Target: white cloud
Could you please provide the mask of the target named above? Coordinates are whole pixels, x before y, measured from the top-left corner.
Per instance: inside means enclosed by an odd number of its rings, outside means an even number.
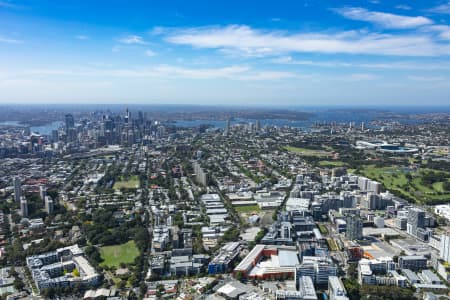
[[[382,63],[359,63],[343,61],[332,61],[322,60],[318,61],[308,60],[298,60],[294,59],[290,56],[283,56],[270,60],[271,63],[279,64],[298,65],[329,68],[361,68],[374,69],[405,70],[450,70],[450,63],[446,61],[427,62],[407,61],[398,61]]]
[[[165,76],[170,77],[181,77],[195,79],[202,79],[225,78],[231,78],[239,74],[241,74],[250,70],[250,68],[245,66],[234,66],[219,68],[195,68],[197,69],[189,68],[184,68],[175,66],[165,65],[156,67],[153,69],[156,74]]]
[[[351,81],[359,81],[374,80],[378,79],[378,76],[374,75],[375,74],[361,73],[356,73],[354,74],[350,74],[346,79],[344,76],[344,80]]]
[[[384,28],[397,29],[401,29],[416,28],[425,25],[433,24],[432,20],[422,16],[417,16],[415,17],[399,15],[389,13],[370,11],[366,9],[362,8],[354,7],[348,7],[334,10],[347,19],[370,22],[376,24]]]
[[[79,35],[75,36],[76,39],[81,40],[87,40],[90,38],[88,36],[84,35]]]
[[[422,34],[406,34],[400,35],[369,33],[360,31],[352,31],[338,32],[333,34],[327,33],[315,33],[293,34],[280,31],[266,31],[256,30],[244,25],[231,25],[224,27],[204,27],[176,30],[167,34],[165,38],[170,43],[182,45],[190,45],[197,48],[205,48],[218,49],[227,53],[261,56],[276,55],[292,52],[303,52],[336,54],[334,53],[410,56],[429,56],[448,55],[450,51],[450,44],[435,43],[430,36]]]
[[[437,37],[443,40],[450,40],[450,26],[446,25],[432,25],[430,26],[424,26],[426,27],[422,28],[422,31],[429,32],[436,32],[438,33]]]
[[[160,35],[166,32],[166,28],[159,26],[154,27],[150,32],[150,35],[156,35],[154,36]]]
[[[441,5],[434,7],[429,10],[431,12],[442,14],[450,14],[450,2],[448,2]]]
[[[291,72],[267,70],[259,70],[246,66],[235,65],[231,66],[216,68],[190,68],[171,65],[158,65],[145,68],[133,69],[123,69],[83,68],[53,69],[36,69],[13,73],[9,76],[20,78],[39,79],[55,76],[59,78],[66,76],[66,77],[113,78],[144,78],[171,79],[178,78],[207,80],[212,79],[222,79],[252,81],[271,81],[292,78],[307,78],[311,75],[304,75]]]
[[[129,35],[129,36],[122,38],[118,40],[120,43],[127,44],[135,44],[144,45],[148,43],[146,42],[145,42],[141,36],[135,35]]]
[[[20,44],[24,42],[21,40],[13,39],[0,36],[0,43],[15,44]]]
[[[291,72],[259,70],[254,70],[246,66],[234,66],[219,68],[199,68],[195,69],[164,65],[155,68],[155,70],[158,74],[170,77],[179,77],[193,79],[208,79],[223,78],[235,80],[241,80],[258,81],[286,79],[288,78],[301,77],[300,75]]]
[[[414,81],[429,82],[434,82],[445,81],[443,80],[448,81],[449,79],[439,76],[408,76],[409,79]]]
[[[395,8],[403,10],[411,10],[412,8],[410,6],[402,4],[398,4],[400,5],[396,5]]]
[[[295,78],[310,78],[313,76],[309,75],[300,75],[295,73],[282,71],[258,71],[260,72],[256,72],[246,75],[239,76],[238,80],[260,81],[264,81],[268,80],[271,81],[284,79]]]
[[[344,62],[338,61],[323,61],[301,60],[295,60],[290,56],[283,56],[271,60],[270,62],[278,64],[300,65],[310,66],[321,67],[333,67],[331,68],[340,67],[354,67],[355,65],[351,63]]]
[[[152,57],[156,55],[156,52],[153,51],[149,49],[150,50],[146,50],[144,54],[146,55],[144,56],[151,57]]]

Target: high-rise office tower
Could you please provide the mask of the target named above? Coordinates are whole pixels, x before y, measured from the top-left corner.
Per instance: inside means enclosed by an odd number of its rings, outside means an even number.
[[[40,197],[43,202],[45,201],[46,195],[46,186],[44,185],[40,185]]]
[[[71,129],[75,127],[74,118],[72,114],[66,114],[65,117],[65,125],[66,135],[67,133],[70,129]]]
[[[54,142],[58,142],[59,138],[59,134],[58,130],[52,130],[51,135],[51,141]]]
[[[27,217],[28,215],[28,208],[27,199],[25,197],[21,197],[20,204],[20,210],[22,217]]]
[[[48,196],[46,196],[45,199],[45,209],[48,214],[52,214],[54,210],[54,203],[52,198]]]
[[[227,135],[225,136],[229,135],[230,131],[230,119],[227,119],[225,128],[224,135]]]
[[[256,120],[255,129],[258,133],[261,129],[260,121],[258,120]]]
[[[15,177],[14,180],[14,184],[15,202],[18,203],[19,203],[21,198],[22,193],[21,186],[21,181],[19,177]]]
[[[424,228],[425,226],[425,211],[419,208],[414,207],[409,209],[408,213],[407,228],[407,233],[412,235],[416,235],[418,227],[419,228]]]
[[[350,214],[348,215],[347,215],[345,220],[346,222],[346,230],[345,235],[348,240],[358,240],[362,239],[363,236],[362,231],[363,227],[363,223],[360,217],[356,215]]]
[[[124,120],[125,124],[128,124],[131,120],[131,114],[129,110],[128,109],[127,107],[125,114]]]

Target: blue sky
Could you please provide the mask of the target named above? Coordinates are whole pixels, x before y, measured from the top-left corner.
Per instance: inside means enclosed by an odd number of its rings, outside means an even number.
[[[317,106],[322,105],[382,105],[405,106],[428,105],[450,105],[450,1],[403,1],[383,0],[361,1],[168,1],[72,1],[32,0],[16,1],[0,0],[0,103],[148,103]]]

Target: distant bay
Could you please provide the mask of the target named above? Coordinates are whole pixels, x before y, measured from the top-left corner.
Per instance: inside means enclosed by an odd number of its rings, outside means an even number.
[[[55,121],[50,123],[38,126],[30,126],[30,130],[34,133],[38,133],[44,135],[50,135],[52,131],[52,130],[56,130],[63,125],[63,121]],[[6,126],[23,127],[27,127],[29,126],[18,121],[2,121],[4,122],[0,122],[0,127],[1,125]]]

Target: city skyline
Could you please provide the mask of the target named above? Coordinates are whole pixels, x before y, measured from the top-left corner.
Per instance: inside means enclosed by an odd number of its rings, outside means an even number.
[[[227,105],[338,106],[428,106],[448,105],[450,89],[450,28],[449,24],[450,3],[445,1],[432,1],[425,3],[374,1],[294,1],[275,2],[263,1],[222,1],[211,4],[206,1],[158,3],[135,2],[131,7],[122,1],[98,1],[94,3],[69,1],[59,2],[29,1],[0,1],[0,103],[103,103]]]

